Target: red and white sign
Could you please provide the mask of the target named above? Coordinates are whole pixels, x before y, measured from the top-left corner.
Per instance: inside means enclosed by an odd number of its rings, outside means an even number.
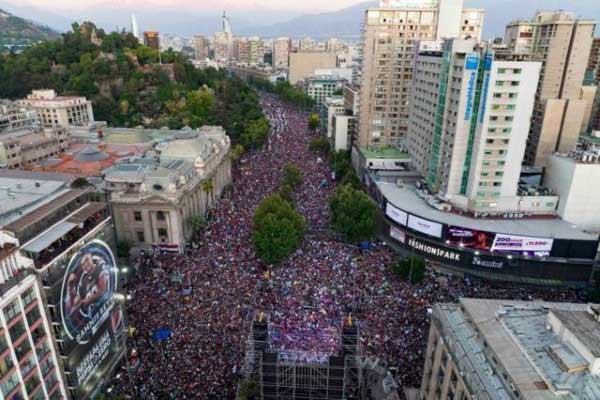
[[[401,243],[404,244],[406,240],[406,236],[404,232],[394,227],[390,227],[390,237],[391,237]]]

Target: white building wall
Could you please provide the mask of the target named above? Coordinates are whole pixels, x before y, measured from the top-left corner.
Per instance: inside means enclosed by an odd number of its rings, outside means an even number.
[[[596,184],[600,181],[600,163],[579,163],[566,156],[552,155],[548,157],[546,174],[544,185],[553,190],[560,196],[558,211],[559,215],[565,220],[584,230],[600,234],[600,185]]]

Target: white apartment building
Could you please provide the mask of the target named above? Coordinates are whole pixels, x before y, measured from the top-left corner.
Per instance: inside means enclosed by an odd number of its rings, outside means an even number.
[[[33,272],[33,261],[21,255],[18,241],[0,231],[0,284],[4,286],[0,301],[0,371],[2,375],[0,382],[0,396],[5,399],[66,399],[66,388],[62,375],[55,345],[52,338],[52,332],[44,308],[41,285]]]
[[[272,64],[274,68],[289,68],[289,57],[291,52],[292,46],[292,40],[287,37],[279,37],[281,38],[274,39],[272,44],[273,48],[272,53]]]
[[[86,126],[94,122],[92,103],[84,97],[66,96],[58,96],[54,90],[35,90],[25,98],[15,102],[17,105],[38,113],[43,126],[48,127],[53,127],[60,126],[64,127],[73,126]]]
[[[218,61],[229,61],[233,54],[233,34],[230,32],[215,32],[213,39],[214,59]]]
[[[404,141],[408,131],[409,101],[413,76],[413,56],[417,42],[440,40],[446,38],[467,38],[480,39],[485,11],[477,9],[463,9],[463,0],[442,0],[438,1],[426,0],[407,1],[397,0],[382,0],[379,7],[366,10],[362,48],[361,86],[358,147],[384,147],[388,145],[404,146]]]
[[[407,145],[416,169],[424,176],[430,189],[455,206],[472,211],[491,212],[515,211],[521,206],[517,196],[521,165],[524,155],[541,64],[537,62],[496,61],[492,51],[472,40],[453,39],[443,42],[421,42],[415,59],[414,72],[415,77],[411,97],[411,112]],[[539,208],[551,208],[556,206],[555,200],[551,207],[541,203]]]

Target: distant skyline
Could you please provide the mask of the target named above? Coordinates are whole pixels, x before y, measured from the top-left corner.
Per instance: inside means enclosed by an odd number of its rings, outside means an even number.
[[[217,2],[190,0],[67,0],[6,0],[6,3],[22,6],[30,6],[48,8],[55,10],[88,10],[92,8],[110,8],[133,9],[155,8],[184,9],[199,11],[215,11],[225,9],[234,12],[239,11],[263,9],[263,10],[278,11],[316,12],[331,11],[350,6],[363,2],[365,0],[305,0],[301,1],[269,0],[221,0]]]

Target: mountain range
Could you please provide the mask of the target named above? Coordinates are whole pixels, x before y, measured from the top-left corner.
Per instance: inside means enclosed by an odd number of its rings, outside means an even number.
[[[171,7],[135,10],[109,8],[90,8],[83,11],[69,11],[61,14],[33,6],[20,4],[14,0],[0,0],[0,7],[16,15],[21,15],[62,32],[68,29],[72,21],[90,20],[106,30],[128,28],[130,13],[134,10],[141,30],[158,30],[166,34],[189,36],[196,34],[210,35],[221,29],[220,13],[203,13]],[[229,13],[235,34],[246,36],[258,35],[267,38],[282,36],[290,36],[297,38],[308,36],[320,39],[331,37],[337,37],[343,39],[359,39],[366,8],[378,6],[378,0],[364,2],[338,11],[303,15],[274,10],[258,10],[244,14]],[[541,9],[547,10],[566,9],[574,12],[578,15],[600,21],[600,8],[597,0],[465,0],[465,7],[485,8],[486,12],[484,27],[484,38],[503,36],[506,24],[511,20],[531,17],[536,10]]]
[[[32,43],[57,37],[60,34],[50,28],[13,15],[0,9],[0,45],[26,45]]]

